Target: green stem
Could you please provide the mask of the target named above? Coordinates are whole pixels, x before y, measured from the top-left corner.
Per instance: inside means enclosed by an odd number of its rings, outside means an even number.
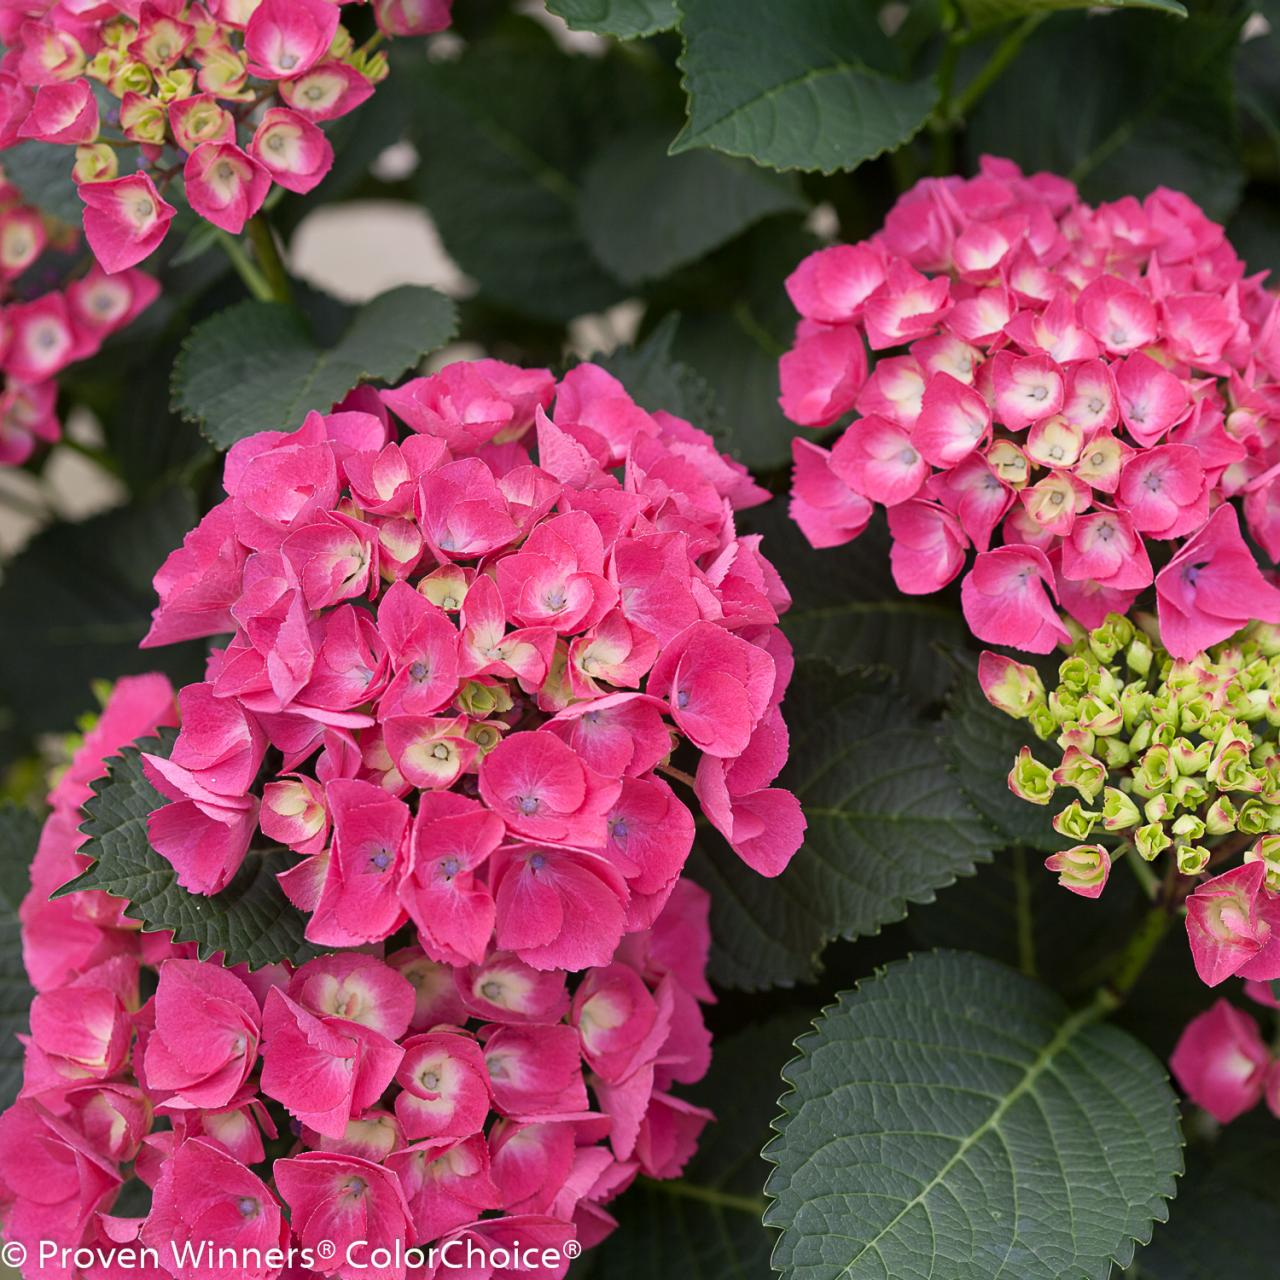
[[[998,79],[1017,55],[1026,40],[1048,16],[1048,9],[1028,15],[1000,42],[989,59],[954,101],[950,111],[950,118],[953,124],[962,121],[977,103]]]
[[[288,274],[280,255],[273,231],[265,215],[261,211],[251,218],[247,226],[247,233],[262,273],[267,281],[271,298],[276,301],[287,303],[292,300],[292,290]]]
[[[645,1184],[659,1192],[697,1201],[717,1207],[750,1214],[758,1218],[763,1215],[767,1207],[766,1198],[738,1195],[680,1180],[668,1181],[652,1181],[644,1179]]]
[[[951,105],[956,68],[962,43],[956,36],[954,7],[949,3],[944,3],[942,11],[942,26],[947,35],[947,41],[942,53],[937,74],[940,98],[930,121],[932,137],[933,169],[935,176],[945,176],[955,169],[954,124]]]
[[[260,301],[271,301],[275,299],[275,295],[269,282],[249,257],[239,239],[217,228],[216,236],[228,259],[253,297]]]
[[[1155,901],[1160,893],[1160,881],[1148,864],[1141,856],[1131,842],[1125,842],[1113,857],[1113,862],[1121,856],[1125,857],[1148,899]]]
[[[1117,1007],[1126,999],[1152,959],[1173,919],[1173,914],[1165,904],[1158,904],[1151,907],[1129,939],[1112,968],[1110,977],[1097,994],[1098,1001],[1108,1010]]]

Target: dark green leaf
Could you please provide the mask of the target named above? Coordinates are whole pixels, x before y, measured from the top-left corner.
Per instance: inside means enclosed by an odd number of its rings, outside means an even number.
[[[1094,7],[1112,9],[1130,8],[1155,10],[1178,18],[1186,18],[1187,8],[1177,0],[1100,0],[1035,0],[960,0],[960,6],[971,28],[980,29],[1036,14],[1058,10],[1083,9]]]
[[[484,297],[525,314],[560,322],[607,307],[625,296],[624,288],[612,279],[587,248],[578,225],[579,175],[598,135],[609,89],[606,77],[618,70],[603,60],[568,55],[547,42],[478,43],[455,62],[430,64],[421,78],[416,140],[422,161],[413,181],[454,260],[477,282]]]
[[[958,668],[940,731],[943,749],[957,781],[975,809],[1007,844],[1015,844],[1048,852],[1059,850],[1070,843],[1054,831],[1051,824],[1052,809],[1060,806],[1035,806],[1011,794],[1006,779],[1022,746],[1030,746],[1034,754],[1047,760],[1047,754],[1025,721],[1014,720],[994,708],[982,694],[976,672],[976,664],[957,654]]]
[[[183,488],[169,487],[148,500],[77,523],[58,523],[41,533],[7,566],[0,590],[0,689],[28,731],[61,731],[82,712],[92,680],[160,669],[181,680],[198,678],[203,648],[193,643],[140,652],[137,645],[147,631],[156,598],[151,585],[152,575],[197,520],[191,498]]]
[[[906,915],[909,904],[932,901],[937,891],[992,857],[992,837],[955,785],[932,730],[882,677],[866,674],[839,675],[824,662],[801,664],[782,708],[791,734],[791,756],[777,783],[798,795],[809,823],[804,844],[782,876],[769,880],[748,869],[713,833],[703,832],[689,870],[712,893],[712,976],[720,985],[750,989],[801,982],[816,974],[819,954],[830,940],[871,935]]]
[[[1245,9],[1233,0],[1197,5],[1186,22],[1169,22],[1150,14],[1120,13],[1103,16],[1060,15],[1044,23],[978,105],[965,138],[973,159],[984,152],[1008,157],[1027,168],[1065,174],[1080,184],[1083,195],[1093,201],[1147,194],[1159,184],[1187,192],[1213,217],[1225,220],[1239,199],[1242,179],[1232,87],[1232,62]]]
[[[704,430],[711,430],[719,425],[720,416],[714,394],[703,378],[693,369],[673,357],[672,348],[680,323],[679,316],[672,314],[664,318],[643,341],[635,346],[619,348],[606,357],[597,358],[595,362],[619,379],[636,402],[650,412],[665,411],[683,418]]]
[[[32,811],[6,804],[0,806],[0,1108],[11,1106],[22,1083],[23,1050],[15,1035],[27,1029],[28,1015],[33,994],[24,969],[18,909],[29,887],[28,868],[39,838],[40,822]]]
[[[740,0],[729,6],[721,0],[680,0],[685,50],[680,62],[689,99],[689,121],[673,145],[673,152],[706,146],[780,169],[846,171],[909,140],[923,126],[937,101],[938,89],[932,77],[906,82],[898,53],[879,27],[876,7],[867,0],[807,0],[802,4],[779,4],[774,0]]]
[[[58,894],[94,888],[128,901],[127,916],[141,922],[145,931],[172,933],[175,942],[196,942],[201,960],[221,951],[228,966],[246,962],[252,969],[284,960],[297,965],[321,952],[303,937],[307,918],[287,900],[275,876],[297,862],[283,849],[251,849],[242,868],[224,890],[213,896],[192,895],[180,887],[172,865],[149,846],[146,818],[164,799],[144,777],[139,749],[167,756],[177,735],[175,730],[163,730],[159,738],[145,740],[112,759],[108,776],[94,785],[94,796],[85,806],[86,820],[81,829],[90,837],[79,851],[96,861],[84,872]]]
[[[683,316],[675,347],[676,354],[698,369],[714,387],[728,423],[732,423],[732,453],[756,471],[769,471],[791,465],[791,441],[798,431],[779,410],[778,359],[791,343],[797,316],[784,288],[784,280],[802,258],[817,247],[817,240],[802,230],[797,219],[773,218],[752,230],[723,265],[728,286],[692,300]]]
[[[936,952],[892,965],[826,1010],[815,1031],[798,1042],[802,1057],[783,1070],[791,1089],[765,1156],[777,1165],[765,1188],[774,1201],[765,1220],[783,1231],[773,1262],[795,1280],[880,1280],[946,1276],[946,1280],[1105,1280],[1165,1218],[1182,1164],[1177,1104],[1160,1065],[1147,1049],[1121,1030],[1096,1023],[1096,1008],[1072,1013],[1055,994],[997,963],[962,953]]]
[[[714,1110],[718,1119],[704,1130],[697,1152],[677,1182],[640,1182],[609,1208],[619,1217],[619,1230],[590,1255],[593,1276],[615,1280],[769,1280],[769,1256],[775,1237],[760,1224],[765,1205],[761,1190],[767,1170],[759,1152],[770,1136],[768,1123],[783,1087],[781,1067],[794,1057],[794,1040],[806,1027],[804,1017],[792,1014],[752,1027],[717,1042],[710,1073],[689,1095],[691,1101]]]
[[[792,608],[782,617],[782,627],[800,657],[823,658],[842,671],[882,665],[896,674],[903,694],[922,706],[941,700],[952,682],[953,666],[942,651],[962,647],[968,634],[959,611],[949,606],[943,597],[904,597],[895,587],[889,569],[889,538],[883,521],[878,519],[854,542],[843,548],[815,551],[786,514],[785,499],[777,499],[767,507],[747,513],[743,525],[764,534],[762,550],[778,569],[793,598]]]
[[[562,18],[571,29],[626,39],[650,35],[676,26],[680,19],[674,0],[547,0],[548,11]]]
[[[203,321],[192,331],[173,368],[172,390],[175,409],[199,424],[206,437],[221,449],[262,430],[295,430],[311,410],[325,412],[361,381],[372,379],[395,380],[453,337],[457,325],[454,303],[434,290],[420,286],[402,286],[380,295],[357,310],[336,345],[320,347],[300,313],[284,304],[254,301],[242,302]]]
[[[63,222],[75,226],[81,223],[84,206],[78,195],[72,175],[74,156],[72,149],[37,141],[29,141],[4,149],[3,166],[5,177],[21,191],[26,201]]]
[[[620,280],[630,285],[661,278],[677,268],[696,260],[768,215],[805,210],[806,205],[794,180],[741,161],[707,151],[668,156],[669,133],[664,129],[645,128],[622,136],[606,146],[585,170],[579,214],[585,239],[601,263]]]

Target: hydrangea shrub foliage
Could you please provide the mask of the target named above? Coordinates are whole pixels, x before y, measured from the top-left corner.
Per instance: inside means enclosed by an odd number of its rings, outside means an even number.
[[[1280,346],[1275,16],[1242,0],[1090,6],[1011,0],[534,0],[4,1],[0,36],[0,1264],[27,1280],[667,1279],[934,1280],[1270,1277],[1280,1230]],[[431,263],[369,229],[391,213],[439,242]],[[340,256],[318,261],[314,234],[338,224]]]

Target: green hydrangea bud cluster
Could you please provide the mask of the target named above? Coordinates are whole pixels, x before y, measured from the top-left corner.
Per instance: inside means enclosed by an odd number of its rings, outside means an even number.
[[[1233,833],[1255,839],[1245,858],[1265,861],[1269,888],[1280,889],[1280,627],[1256,623],[1190,661],[1174,660],[1160,645],[1153,621],[1111,615],[1094,631],[1080,634],[1058,669],[1058,684],[1048,690],[1036,669],[993,653],[983,653],[978,675],[989,702],[1012,717],[1026,720],[1040,740],[1054,743],[1061,753],[1056,768],[1044,763],[1024,746],[1009,775],[1010,790],[1031,803],[1049,805],[1062,788],[1076,794],[1052,819],[1058,833],[1078,844],[1109,835],[1128,841],[1147,862],[1169,850],[1184,875],[1204,871],[1217,838]]]

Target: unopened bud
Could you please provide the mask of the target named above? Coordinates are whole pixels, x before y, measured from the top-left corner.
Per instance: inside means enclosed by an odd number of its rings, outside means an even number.
[[[1205,816],[1205,824],[1206,832],[1211,835],[1223,835],[1235,830],[1237,822],[1237,814],[1235,806],[1228,796],[1220,796],[1209,808]]]
[[[1178,844],[1175,851],[1175,858],[1179,871],[1186,875],[1195,875],[1204,870],[1208,863],[1210,856],[1210,851],[1202,845],[1194,845]]]
[[[984,651],[979,658],[978,677],[983,692],[989,702],[1007,715],[1019,719],[1024,718],[1045,701],[1044,684],[1035,668],[989,651]]]
[[[1053,772],[1052,779],[1056,784],[1073,787],[1086,801],[1092,801],[1100,794],[1107,778],[1107,770],[1100,760],[1072,746],[1066,752],[1058,769]]]
[[[1077,841],[1083,841],[1088,839],[1101,816],[1099,812],[1084,809],[1077,799],[1053,817],[1052,824],[1055,831],[1069,839]]]
[[[1138,828],[1134,836],[1135,848],[1141,857],[1148,862],[1153,860],[1172,843],[1160,822],[1152,822]]]
[[[1108,786],[1104,792],[1102,814],[1102,824],[1105,830],[1110,831],[1125,830],[1138,824],[1141,820],[1140,811],[1130,796],[1117,788]]]
[[[1111,864],[1109,854],[1101,845],[1082,845],[1051,855],[1045,862],[1046,869],[1059,875],[1059,885],[1072,892],[1087,898],[1096,898],[1101,894],[1109,875]]]
[[[1052,772],[1032,755],[1029,748],[1023,746],[1008,777],[1009,789],[1018,797],[1031,803],[1047,805],[1056,787]]]

